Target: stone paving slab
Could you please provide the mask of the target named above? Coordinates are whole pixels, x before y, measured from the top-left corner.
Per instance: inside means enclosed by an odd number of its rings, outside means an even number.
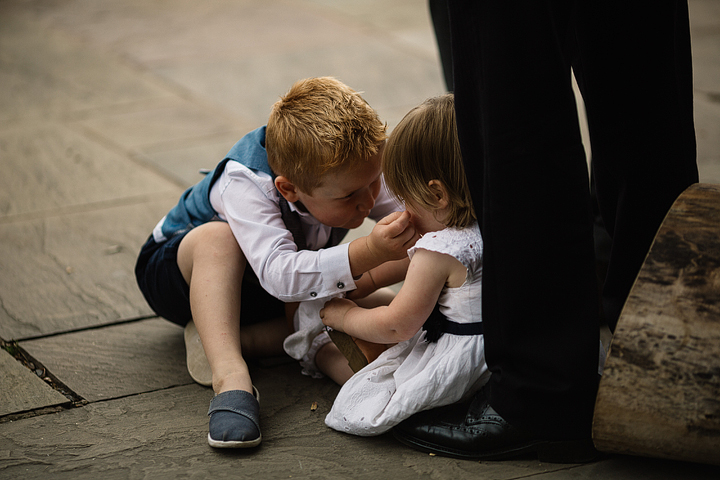
[[[326,15],[334,11],[353,19],[353,21],[362,24],[366,24],[377,30],[393,36],[406,37],[408,32],[416,32],[426,37],[426,47],[429,55],[436,55],[435,37],[426,33],[431,32],[432,26],[430,21],[428,8],[426,0],[394,0],[390,2],[383,0],[367,0],[363,1],[349,0],[310,0],[310,2],[319,6]]]
[[[46,20],[39,19],[37,13],[25,2],[3,1],[0,5],[0,83],[4,86],[0,99],[0,123],[11,124],[19,118],[65,118],[72,113],[95,107],[139,101],[171,95],[165,86],[155,78],[144,75],[134,67],[117,62],[115,57],[106,51],[89,48],[74,35],[73,31],[63,32],[49,27]]]
[[[367,100],[392,127],[408,110],[428,97],[442,93],[444,89],[426,2],[419,0],[402,1],[380,6],[378,2],[339,2],[331,7],[281,1],[256,2],[227,0],[216,0],[183,5],[182,9],[167,9],[153,2],[129,1],[113,4],[77,0],[64,2],[39,15],[44,21],[87,40],[99,49],[109,49],[138,64],[195,98],[203,98],[256,126],[266,123],[271,105],[298,79],[312,76],[333,75],[365,94]],[[394,22],[401,22],[397,32],[387,27]]]
[[[24,218],[29,214],[61,208],[123,199],[160,192],[177,192],[176,184],[146,169],[140,168],[138,164],[74,130],[58,123],[37,123],[32,126],[22,123],[13,128],[0,129],[0,156],[4,173],[0,177],[0,223],[7,217]]]
[[[523,478],[563,480],[603,479],[634,480],[716,479],[720,469],[703,465],[617,456],[586,465],[565,465],[541,463],[531,458],[500,462],[476,462],[426,455],[407,448],[388,435],[366,438],[347,435],[328,429],[323,422],[338,387],[331,382],[303,377],[295,363],[271,367],[250,367],[261,396],[261,422],[264,438],[260,448],[247,450],[219,450],[210,448],[206,443],[207,408],[212,395],[211,390],[195,384],[89,404],[80,408],[0,424],[0,478],[37,478],[50,476],[55,479],[116,478],[221,478],[230,477],[266,479],[295,478],[333,479],[346,478],[375,480],[379,478],[412,479],[516,479]],[[312,411],[312,402],[318,402],[318,408]]]
[[[690,0],[689,5],[692,39],[695,113],[696,136],[698,147],[698,166],[700,174],[700,182],[720,184],[720,64],[718,60],[720,56],[720,3],[714,0]]]
[[[328,19],[319,11],[313,12],[305,3],[270,0],[259,2],[251,0],[209,0],[202,2],[183,2],[176,8],[168,8],[164,2],[148,2],[140,0],[126,0],[122,2],[99,3],[92,0],[71,0],[56,4],[40,15],[56,27],[72,31],[77,35],[104,49],[122,52],[123,56],[144,65],[153,65],[192,62],[205,58],[228,59],[238,55],[260,55],[268,51],[278,51],[290,48],[303,48],[325,42],[328,37],[340,38],[347,30],[357,28],[351,24],[338,24],[337,19]]]
[[[77,124],[88,132],[100,137],[107,143],[119,146],[125,151],[142,151],[148,148],[158,149],[158,145],[177,148],[179,142],[187,145],[211,136],[233,132],[240,138],[242,129],[248,131],[257,127],[222,114],[223,110],[215,109],[178,97],[166,97],[125,106],[93,110],[86,119],[79,120]]]
[[[211,449],[206,440],[208,404],[212,396],[212,390],[193,385],[101,402],[54,414],[20,420],[0,425],[0,460],[0,477],[34,478],[49,474],[56,478],[169,478],[177,476],[192,478],[222,477],[232,474],[245,478],[367,478],[491,478],[506,479],[568,469],[566,465],[541,464],[533,460],[493,463],[469,462],[421,454],[405,447],[388,435],[369,439],[341,434],[325,427],[323,421],[337,387],[328,380],[316,380],[301,376],[298,366],[288,364],[278,367],[252,370],[261,395],[261,423],[264,437],[262,445],[256,449],[227,451]],[[315,412],[310,407],[314,400],[320,404]]]
[[[720,92],[720,63],[718,59],[720,55],[720,4],[715,0],[689,0],[688,4],[691,29],[691,38],[693,57],[693,69],[694,85],[696,92]]]
[[[162,145],[144,147],[139,157],[145,162],[150,164],[168,178],[185,187],[193,185],[204,177],[199,173],[199,169],[212,169],[222,160],[236,142],[245,134],[259,126],[259,125],[245,129],[240,129],[233,131],[194,140],[188,143],[178,142],[174,146]]]
[[[356,90],[364,92],[363,96],[368,102],[391,127],[397,124],[407,111],[429,97],[444,93],[444,88],[435,59],[419,59],[407,54],[399,55],[397,50],[382,40],[369,37],[323,45],[311,49],[287,52],[269,53],[260,56],[233,58],[222,60],[199,60],[193,63],[159,67],[154,70],[157,74],[180,83],[187,88],[197,92],[219,104],[224,104],[243,117],[253,120],[260,125],[266,123],[272,105],[297,79],[316,76],[330,75],[336,77]],[[262,88],[257,83],[258,72],[264,72]]]
[[[68,403],[70,400],[52,388],[35,374],[4,350],[0,349],[0,416]]]
[[[714,466],[654,459],[652,460],[638,457],[622,456],[612,456],[602,461],[574,467],[560,472],[551,472],[531,476],[532,480],[680,480],[712,480],[720,477],[720,468]]]
[[[698,145],[698,166],[700,182],[705,183],[720,184],[720,87],[716,94],[696,94],[695,101],[696,136]],[[720,58],[720,49],[717,54]]]
[[[24,221],[0,224],[0,303],[0,337],[6,340],[28,338],[153,314],[136,285],[134,267],[138,252],[159,219],[177,202],[181,189],[175,186],[176,191],[169,194],[131,199],[134,203]]]
[[[145,320],[27,341],[19,342],[20,346],[40,362],[74,392],[84,399],[91,402],[109,399],[193,383],[187,371],[185,360],[185,349],[182,328],[163,319],[153,318]]]

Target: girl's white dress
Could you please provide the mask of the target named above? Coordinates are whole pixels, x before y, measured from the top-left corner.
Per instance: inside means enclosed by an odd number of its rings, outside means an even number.
[[[365,436],[382,434],[415,413],[461,400],[485,384],[490,376],[485,360],[483,335],[455,335],[445,332],[435,344],[425,341],[425,330],[421,329],[413,338],[395,345],[381,354],[377,359],[355,374],[341,389],[325,421],[328,426],[339,431]],[[449,228],[426,234],[407,252],[411,258],[418,248],[448,254],[459,260],[467,269],[466,281],[462,286],[455,288],[444,287],[439,298],[440,310],[449,320],[458,323],[481,322],[482,240],[477,223],[464,229]]]

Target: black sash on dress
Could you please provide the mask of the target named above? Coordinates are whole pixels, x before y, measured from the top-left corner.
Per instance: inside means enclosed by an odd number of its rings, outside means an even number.
[[[422,327],[426,332],[426,340],[431,343],[436,342],[445,333],[449,333],[455,335],[479,335],[483,334],[483,326],[482,322],[464,323],[458,323],[447,319],[440,311],[439,304],[436,304],[431,314]]]

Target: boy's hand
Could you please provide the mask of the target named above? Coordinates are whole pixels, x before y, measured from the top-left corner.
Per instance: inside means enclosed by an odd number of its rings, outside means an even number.
[[[334,298],[325,304],[324,308],[320,310],[319,314],[322,321],[325,325],[340,331],[344,331],[344,319],[347,312],[351,309],[358,306],[350,300],[343,298]]]
[[[390,261],[407,259],[407,251],[420,237],[410,221],[410,214],[406,212],[394,212],[379,221],[368,236],[358,238],[350,242],[348,253],[351,270],[351,274],[356,277],[382,264]]]
[[[382,263],[392,260],[400,260],[406,258],[408,249],[413,246],[420,236],[410,222],[410,213],[406,212],[395,212],[380,220],[366,238],[366,244],[370,254]]]

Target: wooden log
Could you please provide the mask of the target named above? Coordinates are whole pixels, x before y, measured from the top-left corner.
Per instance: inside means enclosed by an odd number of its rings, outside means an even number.
[[[720,185],[696,184],[686,190],[674,203],[658,232],[624,307],[613,338],[598,393],[593,428],[593,438],[597,449],[601,451],[720,465]]]

